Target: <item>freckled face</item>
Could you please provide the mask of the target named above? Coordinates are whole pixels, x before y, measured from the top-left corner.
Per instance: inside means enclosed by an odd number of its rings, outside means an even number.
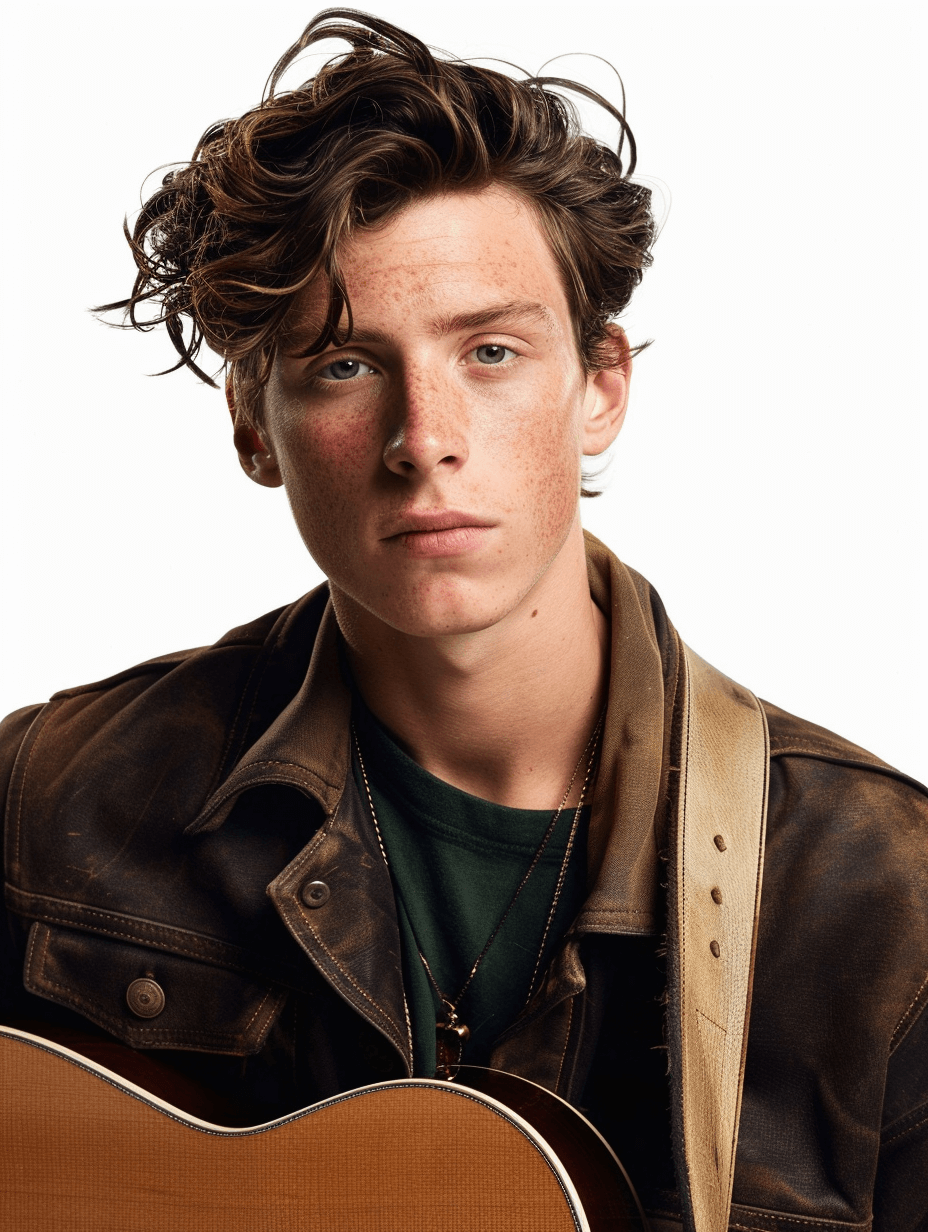
[[[263,435],[274,452],[300,532],[311,555],[329,578],[339,614],[353,603],[394,628],[418,637],[469,632],[493,626],[525,602],[556,561],[577,521],[583,425],[591,395],[591,380],[580,366],[566,297],[554,258],[533,213],[505,189],[430,198],[411,206],[383,227],[360,232],[339,256],[355,324],[351,342],[310,358],[278,357],[264,396]],[[311,286],[302,309],[307,340],[314,335],[325,308],[326,288]]]

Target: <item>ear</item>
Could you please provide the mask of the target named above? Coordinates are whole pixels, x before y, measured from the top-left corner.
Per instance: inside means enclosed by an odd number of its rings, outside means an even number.
[[[584,420],[582,432],[582,451],[585,456],[599,456],[612,444],[622,427],[627,407],[632,367],[632,359],[624,329],[614,324],[609,324],[607,328],[615,363],[589,374],[584,409]]]
[[[279,487],[283,482],[278,465],[271,449],[266,445],[251,419],[245,412],[237,397],[232,374],[226,380],[225,390],[228,407],[233,421],[233,439],[242,469],[255,482],[262,486]]]

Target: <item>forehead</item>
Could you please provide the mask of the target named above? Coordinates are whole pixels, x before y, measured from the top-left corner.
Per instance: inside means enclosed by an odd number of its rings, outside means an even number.
[[[412,203],[380,226],[358,230],[339,250],[339,267],[350,300],[355,328],[353,338],[382,326],[429,320],[438,330],[449,329],[462,313],[469,318],[495,306],[517,304],[544,320],[547,328],[561,331],[570,326],[570,314],[560,270],[536,213],[520,196],[505,188],[493,187],[477,192],[462,192],[426,198]],[[308,332],[323,319],[328,303],[328,285],[321,279],[307,289],[299,305],[297,333]]]

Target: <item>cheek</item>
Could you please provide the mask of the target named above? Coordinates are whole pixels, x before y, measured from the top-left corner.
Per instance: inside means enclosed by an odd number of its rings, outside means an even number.
[[[510,420],[505,446],[500,441],[499,458],[507,457],[512,461],[512,503],[530,509],[535,533],[546,539],[559,534],[565,524],[571,522],[576,511],[581,473],[581,443],[580,418],[584,396],[576,379],[547,384],[534,392],[532,399],[524,404],[521,414]]]
[[[332,549],[340,550],[350,537],[372,469],[376,469],[377,460],[371,456],[371,446],[362,428],[363,416],[344,417],[328,421],[293,411],[281,418],[274,438],[284,484],[300,532],[314,556]]]

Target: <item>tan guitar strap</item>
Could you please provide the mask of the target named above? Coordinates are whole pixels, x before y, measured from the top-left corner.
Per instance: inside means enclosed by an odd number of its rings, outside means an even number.
[[[669,1021],[680,1062],[675,1084],[674,1114],[684,1153],[678,1160],[686,1223],[692,1232],[721,1232],[728,1228],[746,1049],[753,966],[762,879],[769,768],[769,739],[764,711],[754,694],[720,673],[682,644],[684,698],[680,738],[680,784],[671,880],[671,930],[677,933],[671,949]]]

